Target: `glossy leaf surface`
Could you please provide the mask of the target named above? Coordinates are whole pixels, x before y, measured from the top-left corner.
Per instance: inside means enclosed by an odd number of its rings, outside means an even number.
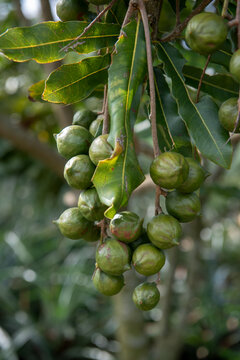
[[[49,21],[28,27],[14,28],[8,30],[0,36],[0,49],[9,59],[20,62],[26,61],[32,59],[40,63],[47,63],[57,61],[65,57],[66,53],[62,49],[79,35],[81,34],[84,29],[88,24],[87,22],[74,21],[64,22],[57,22]],[[85,53],[89,53],[96,50],[114,45],[118,37],[120,28],[119,25],[115,24],[96,23],[91,28],[74,46],[74,50],[81,54]]]
[[[44,92],[42,97],[45,101],[57,103],[71,104],[82,100],[92,93],[96,87],[107,82],[107,72],[110,61],[110,55],[91,57],[85,59],[78,63],[63,65],[53,72],[52,72],[47,80]]]
[[[93,178],[93,182],[98,192],[101,201],[110,207],[104,214],[111,219],[120,208],[126,205],[129,197],[134,189],[139,186],[144,179],[144,176],[139,166],[134,148],[133,137],[130,121],[130,115],[131,107],[134,96],[146,73],[146,55],[144,33],[139,18],[137,22],[133,21],[124,27],[124,35],[121,36],[116,46],[116,51],[112,59],[112,64],[109,70],[108,94],[109,100],[109,110],[111,121],[111,129],[108,140],[114,148],[114,153],[110,159],[100,161]]]
[[[28,96],[29,100],[34,102],[35,101],[39,101],[43,102],[42,98],[42,94],[44,90],[45,86],[45,80],[42,80],[38,82],[29,87],[28,92],[29,95]]]
[[[164,69],[167,75],[171,80],[171,91],[178,104],[179,113],[184,121],[193,140],[201,153],[212,161],[225,168],[229,168],[231,164],[232,152],[230,143],[226,144],[228,137],[228,132],[221,127],[218,118],[218,109],[215,103],[209,97],[205,97],[197,104],[194,103],[190,96],[182,74],[182,68],[184,64],[184,60],[176,48],[168,44],[158,44],[157,48],[159,57],[164,63]]]
[[[203,78],[201,89],[204,92],[208,94],[222,102],[226,100],[231,97],[238,97],[238,90],[239,86],[234,80],[232,76],[228,74],[217,74],[212,76],[205,74]],[[199,81],[202,73],[201,69],[190,66],[183,66],[183,74],[186,80],[187,84],[193,87],[198,88]]]
[[[175,99],[171,96],[170,90],[160,69],[154,68],[155,79],[156,99],[157,121],[157,126],[159,146],[162,152],[169,150],[174,150],[181,153],[185,156],[192,156],[192,147],[190,138],[185,125],[180,116],[178,112],[178,108]]]

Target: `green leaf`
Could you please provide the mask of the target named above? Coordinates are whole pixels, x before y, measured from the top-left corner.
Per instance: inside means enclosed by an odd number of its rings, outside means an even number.
[[[4,55],[10,59],[16,61],[21,62],[33,59],[40,63],[47,63],[60,60],[65,57],[66,53],[62,49],[79,35],[80,35],[88,24],[87,22],[72,21],[66,22],[55,22],[49,21],[28,27],[14,28],[8,30],[0,36],[0,48]],[[115,24],[95,23],[87,33],[77,42],[77,46],[74,46],[74,50],[81,54],[91,52],[103,48],[113,46],[118,37],[120,29],[119,25]]]
[[[214,98],[222,102],[232,97],[238,97],[238,92],[239,86],[234,80],[232,76],[228,74],[218,74],[212,76],[205,74],[203,78],[201,89],[204,92],[210,95]],[[187,85],[189,85],[193,87],[198,88],[199,81],[202,74],[202,70],[191,66],[183,66],[183,74],[186,80]]]
[[[130,112],[135,92],[136,93],[146,74],[146,52],[143,28],[139,17],[137,22],[133,21],[124,27],[124,35],[122,35],[116,45],[116,51],[112,59],[112,64],[109,70],[108,95],[109,103],[109,110],[111,122],[111,129],[108,140],[114,148],[114,153],[111,158],[99,162],[93,178],[93,182],[98,192],[101,201],[110,208],[104,213],[107,217],[112,218],[120,208],[126,205],[129,197],[134,189],[138,187],[144,180],[144,176],[139,166],[136,154],[134,149],[133,136],[130,120]]]
[[[228,70],[229,68],[229,63],[232,57],[231,46],[228,40],[226,40],[223,46],[218,50],[211,55],[211,57],[210,61],[217,64],[222,65]]]
[[[44,92],[42,96],[43,100],[50,102],[57,103],[71,104],[82,100],[91,94],[96,87],[107,82],[107,72],[110,62],[110,55],[106,55],[104,56],[99,56],[87,58],[78,63],[63,65],[56,70],[52,72],[47,80]]]
[[[43,92],[45,87],[45,80],[42,80],[38,82],[29,87],[28,92],[29,95],[28,96],[29,100],[34,102],[37,101],[43,102],[42,97]]]
[[[156,99],[157,123],[158,139],[160,150],[163,152],[169,150],[174,150],[181,153],[185,156],[192,156],[193,151],[190,138],[185,125],[180,116],[179,116],[177,104],[175,100],[172,96],[169,89],[162,72],[160,69],[154,68],[155,79]]]
[[[108,12],[106,18],[106,22],[109,23],[116,23],[120,25],[122,24],[127,10],[127,6],[124,0],[118,0],[112,7]]]
[[[182,75],[182,68],[184,64],[184,61],[178,50],[169,44],[161,44],[157,44],[158,54],[164,65],[164,69],[167,75],[171,80],[171,90],[173,95],[177,102],[180,115],[184,121],[193,140],[202,154],[212,161],[225,168],[229,168],[231,164],[232,150],[230,143],[226,144],[228,137],[228,132],[221,127],[218,118],[218,109],[215,103],[208,97],[204,97],[197,105],[192,101]]]

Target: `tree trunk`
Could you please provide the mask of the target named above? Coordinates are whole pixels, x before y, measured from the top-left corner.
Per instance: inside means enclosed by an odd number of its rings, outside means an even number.
[[[142,312],[138,309],[136,307],[132,300],[132,293],[134,289],[138,284],[137,279],[133,271],[128,271],[125,276],[126,284],[122,291],[117,295],[113,298],[114,304],[114,314],[116,321],[118,325],[117,334],[117,340],[121,343],[121,348],[119,356],[119,360],[144,360],[148,359],[148,340],[145,333],[144,321]]]

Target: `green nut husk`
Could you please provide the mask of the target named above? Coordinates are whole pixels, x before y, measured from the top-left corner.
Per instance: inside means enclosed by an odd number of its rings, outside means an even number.
[[[93,137],[97,137],[101,135],[102,134],[103,122],[103,116],[101,115],[97,117],[98,118],[94,120],[91,124],[89,128],[89,132],[91,133]]]
[[[81,213],[77,207],[73,207],[66,210],[62,213],[58,220],[52,221],[56,224],[57,224],[62,235],[70,239],[74,239],[74,240],[83,238],[87,233],[88,232],[88,228],[92,227],[93,223],[90,222],[83,217]]]
[[[236,80],[240,83],[240,49],[238,49],[232,56],[230,61],[229,68],[230,72]]]
[[[165,256],[163,252],[159,249],[157,249],[154,245],[150,244],[144,244],[139,246],[135,249],[135,250],[133,254],[132,261],[134,267],[137,272],[143,275],[148,276],[158,273],[165,263]]]
[[[191,49],[201,54],[208,55],[215,51],[223,44],[226,39],[228,30],[225,20],[220,16],[216,14],[207,12],[203,12],[194,16],[188,23],[185,34],[185,38],[187,43]]]
[[[128,211],[124,211],[119,213],[114,216],[110,223],[110,227],[109,227],[111,232],[117,239],[126,243],[130,243],[136,240],[140,235],[142,231],[142,226],[143,220],[140,219],[138,215],[132,212]]]
[[[88,130],[91,124],[96,118],[97,114],[91,111],[92,110],[85,109],[81,109],[76,112],[73,117],[73,125],[77,125],[82,126]]]
[[[180,186],[187,178],[189,170],[189,165],[184,156],[178,153],[174,152],[165,152],[156,157],[153,161],[150,167],[150,175],[154,183],[164,188],[169,189],[174,189]]]
[[[147,226],[147,233],[150,240],[155,246],[161,249],[167,249],[180,244],[179,243],[178,240],[181,235],[182,231],[180,223],[172,216],[163,214],[161,214],[154,217],[150,221]]]
[[[58,0],[57,4],[56,5],[56,11],[58,16],[62,21],[83,20],[87,19],[88,9],[88,5],[87,1],[83,0]]]
[[[89,148],[93,140],[93,137],[88,130],[81,126],[71,125],[66,127],[58,134],[55,137],[59,154],[63,156],[64,158],[69,159],[76,155],[83,154],[88,154]]]
[[[91,181],[95,168],[94,164],[90,160],[89,156],[85,155],[77,155],[69,160],[66,164],[64,170],[64,177],[69,185],[74,188],[78,189],[83,190],[91,186]]]
[[[238,117],[238,98],[229,98],[229,99],[222,103],[218,112],[219,120],[221,124],[227,131],[232,132],[235,130],[235,133],[240,133],[240,123],[237,125],[236,130],[235,128],[236,124]]]
[[[155,283],[149,283],[145,282],[137,286],[134,290],[133,295],[132,297],[133,301],[138,308],[144,311],[147,311],[153,309],[158,303],[160,299],[160,294]]]
[[[107,142],[108,134],[104,134],[106,135],[101,135],[94,139],[89,149],[89,156],[92,162],[96,165],[98,165],[98,162],[107,158],[110,158],[113,152],[113,149],[111,145]]]
[[[188,163],[189,167],[189,171],[187,179],[183,182],[181,186],[178,187],[178,191],[182,192],[183,193],[190,193],[198,189],[204,181],[208,175],[207,173],[201,166],[197,161],[192,158],[185,158],[185,159]]]
[[[181,222],[189,222],[193,220],[196,216],[200,214],[201,207],[201,203],[199,198],[195,193],[185,194],[179,193],[178,191],[169,192],[166,198],[166,207],[169,214],[175,217],[175,218]]]
[[[105,242],[99,245],[96,252],[96,261],[99,268],[106,273],[110,275],[120,276],[124,272],[130,269],[131,253],[130,248],[126,244],[115,239],[107,238]]]
[[[93,282],[94,285],[99,292],[107,296],[111,296],[115,295],[120,292],[122,288],[124,285],[124,279],[123,275],[117,276],[111,275],[104,273],[101,269],[97,268],[95,270],[92,278]]]
[[[92,221],[99,221],[104,218],[104,213],[107,208],[107,206],[101,203],[99,197],[95,188],[93,188],[82,191],[79,197],[78,204],[79,209],[84,217],[89,220]]]

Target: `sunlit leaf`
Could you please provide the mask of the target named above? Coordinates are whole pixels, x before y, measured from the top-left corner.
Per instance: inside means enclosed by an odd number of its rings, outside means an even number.
[[[108,139],[114,148],[114,153],[112,157],[103,161],[100,161],[94,175],[93,181],[102,202],[110,207],[104,214],[111,219],[120,208],[125,206],[133,190],[140,185],[144,178],[143,174],[139,166],[134,148],[132,128],[130,122],[130,112],[132,103],[134,96],[146,73],[146,55],[144,33],[139,17],[137,22],[133,21],[124,28],[124,35],[121,36],[116,46],[116,51],[112,59],[112,64],[109,70],[108,94],[109,100],[109,109],[111,121],[111,130]]]
[[[30,87],[29,86],[28,93],[29,94],[28,96],[29,100],[34,102],[35,101],[42,101],[43,103],[42,96],[45,86],[45,80],[42,80],[34,84]]]
[[[40,63],[47,63],[56,61],[62,59],[67,54],[62,48],[67,45],[79,35],[81,34],[88,23],[76,21],[62,22],[55,22],[49,21],[28,27],[14,28],[8,30],[0,36],[0,49],[9,59],[20,62],[26,61],[32,59]],[[74,46],[74,50],[81,54],[91,52],[103,48],[113,46],[118,37],[120,28],[118,24],[95,23],[91,28]]]
[[[42,96],[43,100],[55,103],[71,104],[82,100],[92,93],[100,84],[105,84],[107,81],[107,72],[110,62],[110,55],[106,55],[104,56],[99,56],[87,58],[78,63],[63,65],[56,70],[52,72],[46,82],[45,89]]]

